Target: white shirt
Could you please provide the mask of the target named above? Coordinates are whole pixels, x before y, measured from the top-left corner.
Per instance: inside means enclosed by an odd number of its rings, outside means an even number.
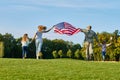
[[[112,44],[101,44],[102,48],[102,51],[106,52],[106,47],[110,46]]]
[[[21,41],[23,47],[24,46],[28,46],[29,44],[29,40],[25,41]]]

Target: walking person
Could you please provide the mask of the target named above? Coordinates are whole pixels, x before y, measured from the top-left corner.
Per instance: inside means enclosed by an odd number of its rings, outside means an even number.
[[[24,34],[21,41],[22,47],[22,58],[25,59],[26,58],[28,53],[28,49],[29,41],[28,34]]]
[[[82,31],[85,35],[84,44],[85,42],[86,54],[86,60],[93,60],[94,59],[93,54],[93,46],[94,40],[93,42],[94,38],[95,38],[98,43],[99,43],[97,35],[92,29],[91,31],[92,27],[90,25],[89,26],[88,25],[86,29],[81,29],[81,33]]]
[[[38,28],[38,30],[35,34],[32,40],[32,41],[35,40],[36,50],[36,59],[39,59],[39,57],[42,57],[43,53],[42,55],[41,48],[43,43],[42,36],[43,33],[47,33],[48,32],[52,29],[53,29],[54,26],[48,30],[46,30],[46,27],[42,25],[39,25]]]

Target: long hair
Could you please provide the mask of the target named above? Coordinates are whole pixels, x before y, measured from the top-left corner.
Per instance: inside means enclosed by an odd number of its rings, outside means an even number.
[[[39,24],[38,29],[42,30],[46,30],[47,29],[46,26],[40,25]]]
[[[22,41],[27,41],[28,39],[28,34],[24,34],[22,38]]]

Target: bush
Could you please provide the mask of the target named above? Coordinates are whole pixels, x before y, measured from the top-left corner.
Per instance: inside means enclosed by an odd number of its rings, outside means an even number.
[[[63,57],[63,53],[62,50],[59,50],[58,53],[61,59]]]
[[[70,58],[72,58],[73,55],[71,50],[69,49],[67,52],[67,56]]]
[[[82,55],[82,54],[79,49],[77,49],[74,54],[74,57],[77,59],[84,59]]]
[[[53,57],[56,58],[58,57],[58,54],[56,50],[52,52]]]

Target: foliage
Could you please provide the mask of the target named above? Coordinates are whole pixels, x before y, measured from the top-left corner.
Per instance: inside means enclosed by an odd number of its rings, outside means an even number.
[[[83,57],[81,51],[78,49],[77,49],[74,54],[74,57],[78,59],[83,59]]]
[[[52,52],[54,58],[58,58],[59,55],[58,54],[56,50]]]
[[[73,54],[71,50],[69,49],[67,52],[67,56],[70,58],[72,58]]]
[[[60,57],[61,59],[64,55],[63,54],[63,52],[64,51],[60,50],[59,49],[58,54]]]
[[[61,40],[63,39],[60,39],[50,40],[45,38],[44,37],[43,42],[42,48],[43,58],[47,58],[49,59],[53,58],[53,56],[52,52],[56,50],[58,52],[60,50],[62,50],[63,56],[61,57],[67,57],[67,55],[66,55],[68,50],[70,49],[74,51],[79,48],[81,48],[79,44],[73,44],[72,42]],[[17,38],[15,39],[12,35],[12,34],[7,33],[3,35],[1,33],[0,36],[0,41],[3,41],[4,43],[4,48],[5,46],[4,50],[5,54],[4,52],[4,57],[9,58],[21,58],[22,56],[21,40],[23,38],[19,37],[21,38]],[[36,56],[36,52],[35,41],[33,41],[30,45],[29,43],[28,49],[29,53],[27,55],[28,58],[35,58]],[[30,39],[31,41],[31,38]]]
[[[3,41],[2,39],[3,43],[4,41],[4,57],[9,57],[7,58],[14,57],[20,57],[22,55],[18,53],[21,53],[21,49],[18,47],[16,39],[11,35],[13,34],[10,34],[6,33],[6,34],[2,36]]]
[[[106,41],[107,44],[111,43],[112,44],[108,47],[107,48],[106,56],[106,60],[111,60],[109,61],[113,60],[112,61],[117,59],[115,58],[119,58],[116,60],[119,60],[120,58],[120,37],[118,34],[117,36],[118,30],[114,30],[116,31],[112,33],[105,32],[99,33],[97,33],[100,44],[101,43],[104,41]],[[97,61],[101,61],[102,59],[102,54],[101,51],[102,53],[101,49],[102,49],[98,44],[95,39],[94,42],[94,60]],[[85,57],[85,51],[84,53],[85,50],[84,44],[82,50],[81,48],[82,54],[84,54],[83,57]],[[112,36],[113,39],[111,39]]]
[[[80,44],[74,44],[73,42],[65,41],[61,39],[57,39],[51,40],[45,38],[44,37],[43,42],[42,48],[43,58],[48,59],[55,58],[59,56],[61,58],[67,57],[81,59],[85,58],[85,49],[84,44],[82,48]],[[106,41],[108,43],[106,44],[111,43],[112,43],[108,48],[107,46],[106,59],[107,60],[114,60],[118,61],[120,58],[120,35],[117,35],[118,31],[119,30],[116,30],[112,33],[105,32],[99,33],[97,33],[98,37],[100,43],[102,43],[102,41]],[[12,35],[12,34],[7,33],[3,35],[1,33],[0,35],[0,41],[3,41],[4,43],[4,57],[9,58],[21,58],[22,56],[21,41],[21,37],[19,38],[14,38]],[[99,61],[102,60],[101,51],[101,47],[97,45],[99,44],[94,40],[94,59],[95,61]],[[33,41],[29,46],[28,51],[29,49],[29,54],[26,56],[29,58],[35,58],[36,56],[35,50],[36,51],[35,45],[35,41]],[[56,53],[56,56],[55,53],[53,55],[54,50],[55,51],[59,53]],[[112,37],[113,39],[111,40],[110,38]],[[31,41],[31,38],[30,39]]]

